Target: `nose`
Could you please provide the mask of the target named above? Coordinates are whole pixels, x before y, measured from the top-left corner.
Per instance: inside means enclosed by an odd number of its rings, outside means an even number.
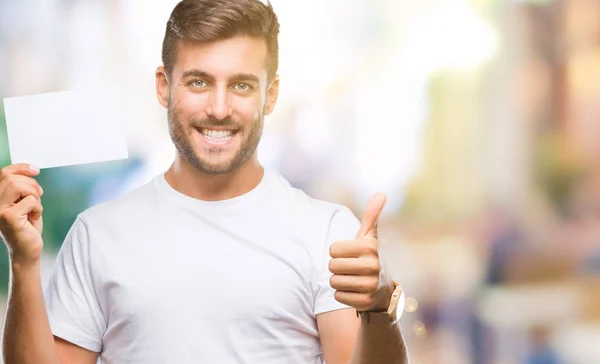
[[[226,88],[221,87],[217,87],[210,93],[210,98],[206,112],[208,115],[220,120],[231,116],[232,112],[232,108],[230,104],[229,96]]]

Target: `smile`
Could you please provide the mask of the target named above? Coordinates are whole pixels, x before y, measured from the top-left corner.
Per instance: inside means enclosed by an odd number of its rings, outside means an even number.
[[[218,131],[206,129],[201,129],[202,134],[210,140],[221,141],[225,141],[230,140],[233,134],[232,131]]]
[[[230,130],[223,129],[221,130],[205,128],[197,128],[200,132],[208,142],[212,142],[216,144],[222,144],[226,143],[231,140],[233,136],[237,133],[237,130],[233,130],[229,129]]]

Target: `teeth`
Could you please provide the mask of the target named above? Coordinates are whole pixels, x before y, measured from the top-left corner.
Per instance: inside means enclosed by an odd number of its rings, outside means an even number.
[[[210,140],[223,141],[229,140],[232,136],[232,132],[230,131],[218,131],[207,129],[201,129],[202,133]]]

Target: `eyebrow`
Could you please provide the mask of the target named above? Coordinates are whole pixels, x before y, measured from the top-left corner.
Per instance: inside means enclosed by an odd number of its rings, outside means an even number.
[[[232,76],[231,76],[229,80],[231,81],[235,81],[252,82],[258,84],[260,81],[258,77],[256,75],[247,73],[237,73]]]
[[[190,69],[192,70],[188,70],[183,73],[182,78],[195,77],[201,78],[205,78],[210,80],[214,80],[214,77],[208,73],[197,69]]]
[[[237,73],[228,78],[228,82],[236,81],[249,82],[253,82],[258,84],[260,81],[256,75],[248,73]],[[209,81],[214,81],[215,77],[207,72],[196,69],[191,69],[183,73],[182,78],[195,77],[207,79]]]

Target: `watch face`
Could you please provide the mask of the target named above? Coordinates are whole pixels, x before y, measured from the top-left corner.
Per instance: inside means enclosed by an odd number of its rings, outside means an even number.
[[[405,296],[404,292],[402,292],[396,308],[396,320],[399,320],[404,310],[405,302]]]
[[[404,310],[405,302],[405,296],[404,292],[401,287],[394,282],[396,286],[396,288],[393,293],[391,305],[390,306],[391,312],[388,310],[390,318],[393,322],[397,322],[400,318]],[[400,297],[397,297],[399,293]]]

